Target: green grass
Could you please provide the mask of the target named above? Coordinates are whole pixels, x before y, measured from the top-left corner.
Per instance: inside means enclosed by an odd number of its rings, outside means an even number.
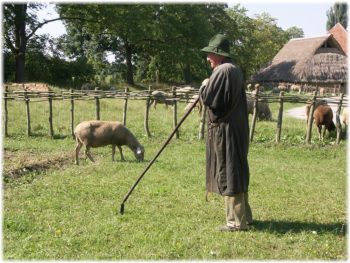
[[[255,223],[248,232],[220,233],[216,228],[226,223],[223,197],[215,195],[209,203],[205,201],[205,140],[198,141],[199,117],[197,112],[191,114],[180,128],[180,139],[173,139],[141,180],[125,204],[125,214],[119,214],[120,205],[127,192],[172,132],[172,112],[171,107],[166,111],[164,105],[157,105],[157,111],[152,106],[150,113],[149,127],[152,137],[147,139],[144,127],[144,115],[145,101],[128,101],[127,126],[146,148],[145,162],[137,163],[130,149],[123,147],[125,162],[120,162],[118,153],[115,162],[111,162],[111,147],[92,149],[91,153],[96,162],[92,163],[80,152],[80,166],[74,165],[75,142],[70,135],[70,101],[53,101],[54,139],[49,138],[48,103],[30,103],[32,120],[32,136],[26,137],[25,107],[23,102],[9,102],[9,137],[3,139],[3,260],[225,260],[347,260],[347,140],[341,140],[340,145],[335,145],[336,133],[326,134],[324,143],[319,141],[317,131],[313,126],[311,145],[305,145],[306,131],[306,122],[283,115],[281,143],[275,144],[278,103],[269,104],[275,121],[257,122],[253,141],[249,149],[249,159],[251,178],[249,195]],[[106,99],[100,101],[102,120],[122,120],[124,100]],[[75,125],[84,120],[94,120],[94,100],[75,102]],[[178,120],[184,115],[184,104],[179,104]],[[301,106],[300,104],[284,104],[284,110]]]

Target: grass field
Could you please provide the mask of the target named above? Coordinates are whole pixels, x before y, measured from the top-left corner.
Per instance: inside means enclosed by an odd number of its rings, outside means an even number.
[[[172,140],[143,178],[125,203],[125,214],[119,214],[120,205],[125,195],[144,169],[172,132],[172,110],[165,111],[165,105],[157,105],[157,110],[151,107],[149,125],[152,138],[147,138],[144,128],[144,115],[145,101],[128,101],[127,126],[146,148],[145,162],[137,163],[130,149],[123,147],[125,162],[111,161],[111,147],[92,149],[91,153],[96,162],[92,163],[80,152],[80,166],[74,165],[74,151],[76,144],[70,135],[70,101],[53,101],[54,138],[49,138],[48,103],[31,103],[32,136],[26,137],[25,102],[9,102],[9,137],[3,139],[3,260],[276,260],[347,260],[347,141],[342,139],[339,146],[335,144],[336,134],[326,134],[324,143],[319,141],[317,131],[313,126],[311,145],[305,145],[306,131],[306,122],[283,115],[282,142],[275,144],[278,103],[269,104],[275,120],[257,122],[253,141],[249,150],[249,160],[251,175],[249,195],[255,224],[247,232],[221,233],[216,228],[225,224],[224,199],[215,194],[211,202],[205,202],[205,140],[198,141],[199,116],[196,112],[192,113],[180,128],[180,138]],[[105,99],[100,101],[101,120],[122,120],[123,100]],[[75,101],[75,125],[84,120],[94,120],[95,106],[93,101]],[[179,104],[178,118],[183,117],[185,104]],[[283,105],[285,111],[301,104],[287,104]]]

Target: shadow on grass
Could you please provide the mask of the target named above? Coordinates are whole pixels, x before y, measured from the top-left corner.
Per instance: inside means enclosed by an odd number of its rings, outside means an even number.
[[[308,223],[296,221],[295,222],[277,221],[264,221],[254,220],[254,224],[249,227],[250,231],[255,232],[259,231],[260,232],[266,232],[282,234],[291,233],[289,232],[298,233],[310,231],[316,231],[317,235],[321,235],[324,233],[332,233],[336,235],[345,236],[347,231],[347,224],[338,223],[334,224],[330,223],[329,224],[323,223],[325,224],[319,223]]]

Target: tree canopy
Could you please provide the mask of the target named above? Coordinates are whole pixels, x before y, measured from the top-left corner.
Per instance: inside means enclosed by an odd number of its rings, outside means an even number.
[[[336,3],[326,12],[328,19],[326,24],[326,28],[328,32],[331,29],[338,23],[342,24],[345,29],[347,29],[348,23],[348,14],[347,16],[348,7],[347,3]]]
[[[112,75],[112,81],[124,81],[132,86],[137,81],[150,81],[174,83],[199,83],[212,72],[206,61],[206,54],[200,51],[216,33],[224,34],[231,40],[231,53],[235,56],[234,61],[241,68],[246,80],[261,66],[274,57],[281,48],[292,38],[304,36],[302,29],[295,27],[284,30],[277,26],[277,20],[266,13],[248,18],[247,10],[239,5],[229,8],[224,4],[174,4],[170,3],[132,4],[87,3],[81,4],[56,4],[56,9],[68,32],[57,40],[48,36],[37,37],[34,31],[51,20],[39,22],[33,11],[42,7],[39,3],[13,4],[4,5],[4,29],[3,36],[6,41],[3,50],[5,61],[5,80],[13,79],[10,68],[16,67],[15,82],[24,82],[24,64],[27,69],[26,78],[37,81],[44,80],[49,76],[64,85],[80,85],[81,83],[94,81],[94,75],[99,75],[101,80],[107,75]],[[23,60],[23,78],[17,78],[19,57]],[[111,64],[107,59],[108,54],[115,55],[115,61]],[[56,72],[50,72],[53,66],[57,68]],[[20,35],[22,40],[18,40]]]

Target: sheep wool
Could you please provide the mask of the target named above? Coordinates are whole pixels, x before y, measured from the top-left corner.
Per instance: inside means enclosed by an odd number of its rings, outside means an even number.
[[[84,144],[85,148],[85,153],[88,158],[93,162],[95,162],[90,153],[90,147],[94,148],[103,147],[108,145],[112,145],[112,161],[114,161],[115,149],[116,145],[118,147],[121,157],[121,161],[125,160],[123,156],[121,146],[126,145],[134,152],[135,158],[139,161],[143,161],[145,149],[138,141],[134,134],[128,129],[120,122],[91,121],[85,121],[79,124],[78,124],[74,131],[76,138],[77,145],[75,150],[76,154],[76,159],[75,163],[79,164],[78,156],[80,149]]]

